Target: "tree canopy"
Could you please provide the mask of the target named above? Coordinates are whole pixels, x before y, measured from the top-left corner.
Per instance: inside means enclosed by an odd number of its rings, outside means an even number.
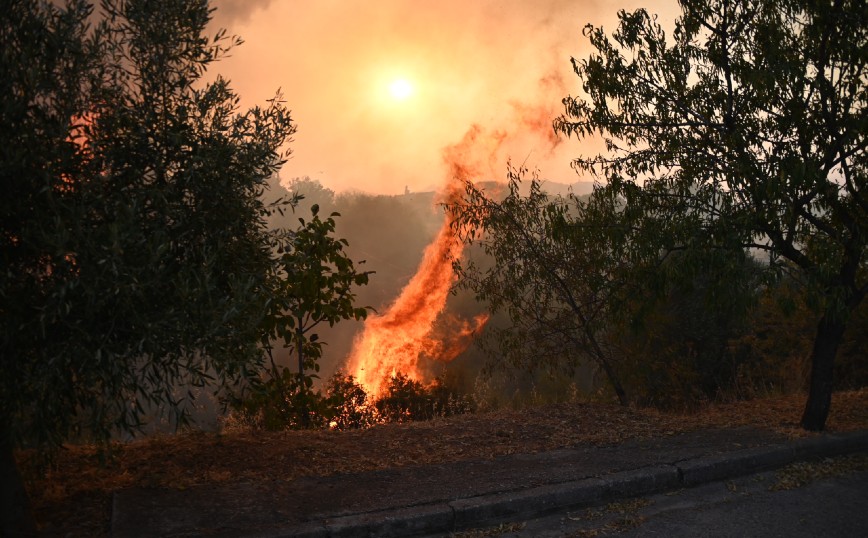
[[[505,312],[511,322],[505,327],[488,329],[489,337],[495,344],[494,355],[521,369],[567,370],[570,374],[587,359],[602,373],[620,402],[626,406],[628,399],[615,367],[613,353],[605,337],[612,299],[628,285],[628,280],[620,278],[623,260],[610,240],[601,240],[600,234],[612,215],[603,191],[599,190],[587,200],[551,197],[541,190],[537,177],[532,178],[527,195],[522,195],[522,180],[526,178],[527,170],[510,168],[507,189],[485,189],[466,180],[464,197],[447,208],[455,217],[453,225],[467,244],[477,245],[485,256],[476,261],[472,256],[452,261],[459,278],[458,286],[473,291],[478,299],[486,302],[493,313]]]
[[[572,61],[583,88],[580,96],[564,98],[565,114],[554,122],[556,131],[579,138],[601,135],[607,148],[601,155],[578,157],[573,166],[609,182],[623,199],[625,213],[639,217],[632,224],[666,240],[668,244],[650,243],[666,251],[694,246],[719,249],[750,249],[767,252],[771,270],[797,270],[822,306],[812,353],[810,392],[802,425],[816,431],[824,427],[830,404],[834,359],[849,316],[868,293],[865,257],[868,217],[866,194],[868,71],[868,5],[858,0],[813,1],[809,0],[681,1],[682,14],[670,36],[646,10],[619,13],[620,24],[610,38],[602,29],[588,26],[584,32],[596,51],[585,59]]]
[[[97,17],[88,1],[70,0],[62,7],[34,0],[5,2],[0,29],[0,87],[4,100],[0,115],[0,182],[4,196],[0,200],[0,332],[0,443],[4,478],[11,467],[13,446],[52,446],[77,435],[106,441],[113,432],[138,428],[148,407],[167,408],[183,421],[187,397],[175,395],[179,386],[236,383],[259,367],[262,357],[257,345],[279,275],[275,265],[274,238],[265,223],[271,209],[259,197],[288,154],[286,144],[296,127],[279,95],[262,107],[239,111],[239,98],[224,78],[204,79],[207,68],[240,41],[221,32],[210,38],[205,33],[212,11],[206,0],[103,0]],[[4,514],[17,510],[4,502]]]
[[[524,195],[519,184],[524,171],[512,171],[505,195],[467,184],[465,197],[453,209],[467,242],[478,243],[491,259],[481,263],[455,261],[462,283],[509,317],[511,326],[494,335],[501,355],[524,367],[589,360],[604,373],[619,400],[652,403],[679,400],[668,392],[711,399],[729,383],[738,392],[739,377],[757,367],[747,324],[761,302],[776,294],[787,300],[789,285],[800,283],[817,313],[810,377],[810,392],[802,422],[805,429],[822,430],[829,410],[836,353],[850,319],[868,291],[865,251],[868,202],[865,198],[868,56],[868,8],[863,2],[839,1],[766,0],[701,2],[685,0],[671,36],[645,9],[619,13],[619,25],[611,36],[589,24],[583,32],[596,52],[572,64],[582,86],[578,95],[564,98],[565,113],[553,123],[556,131],[580,139],[602,137],[605,151],[576,158],[573,167],[599,181],[589,199],[547,197],[535,177]]]

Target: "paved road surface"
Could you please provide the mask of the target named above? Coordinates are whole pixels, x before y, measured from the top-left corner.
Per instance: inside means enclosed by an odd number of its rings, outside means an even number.
[[[635,536],[760,536],[759,523],[770,521],[770,536],[831,536],[868,535],[868,488],[864,474],[852,484],[833,482],[832,494],[824,490],[825,481],[794,492],[769,493],[768,487],[775,475],[755,475],[793,463],[868,452],[868,431],[794,439],[752,428],[706,430],[604,446],[582,446],[534,454],[519,454],[492,459],[413,466],[319,477],[303,477],[287,483],[273,480],[250,483],[207,484],[182,490],[137,488],[116,492],[112,509],[113,538],[187,537],[200,535],[263,538],[405,537],[467,529],[478,526],[505,525],[495,534],[479,534],[475,536],[508,536],[509,526],[561,510],[559,517],[529,521],[517,536],[543,537],[605,535],[598,532],[629,530]]]
[[[868,537],[868,472],[862,471],[818,480],[794,489],[770,491],[770,486],[778,481],[774,471],[723,482],[715,482],[689,489],[626,500],[603,507],[566,512],[531,521],[506,523],[500,526],[453,534],[457,538],[495,535],[504,538],[536,538],[614,536],[625,538],[687,537],[694,538],[753,537],[760,538],[783,537],[818,537],[853,538]]]

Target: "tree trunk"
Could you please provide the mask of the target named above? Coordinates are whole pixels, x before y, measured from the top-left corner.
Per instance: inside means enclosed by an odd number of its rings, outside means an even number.
[[[304,386],[304,366],[303,343],[302,319],[299,316],[298,321],[299,324],[297,329],[296,344],[298,355],[298,378],[299,386],[303,388]]]
[[[0,536],[12,538],[36,536],[36,527],[32,515],[29,499],[15,461],[12,445],[0,441]]]
[[[830,408],[833,385],[833,379],[834,361],[846,327],[840,315],[826,311],[819,322],[812,352],[809,395],[801,422],[803,428],[810,431],[820,431],[824,429]]]
[[[628,406],[629,402],[626,393],[617,376],[608,361],[601,358],[600,362],[612,387],[615,392],[621,406]]]
[[[307,404],[306,396],[307,388],[305,384],[303,342],[304,337],[303,332],[302,318],[300,315],[297,320],[298,324],[297,331],[296,345],[298,354],[298,381],[301,407],[300,411],[301,425],[304,428],[309,428],[311,424],[310,413]]]
[[[597,361],[600,365],[617,396],[620,405],[625,407],[629,405],[629,400],[617,375],[611,365],[606,355],[597,341],[593,334],[586,330],[586,335]]]

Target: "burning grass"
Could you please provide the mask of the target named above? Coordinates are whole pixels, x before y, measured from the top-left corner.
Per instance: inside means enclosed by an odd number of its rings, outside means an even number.
[[[100,451],[94,446],[68,446],[58,454],[55,463],[47,472],[37,473],[27,454],[21,454],[37,516],[46,535],[93,536],[108,534],[111,492],[131,486],[186,488],[194,485],[271,479],[290,480],[301,476],[347,473],[410,465],[490,458],[515,453],[528,453],[580,445],[608,445],[630,440],[672,435],[698,429],[753,426],[797,437],[809,435],[797,427],[805,396],[795,395],[710,406],[688,415],[600,404],[572,403],[455,416],[423,422],[378,425],[365,430],[331,431],[236,432],[230,434],[188,433],[170,436],[159,436],[131,443],[114,445],[110,458],[103,466]],[[868,430],[868,389],[835,394],[828,429],[832,431]]]

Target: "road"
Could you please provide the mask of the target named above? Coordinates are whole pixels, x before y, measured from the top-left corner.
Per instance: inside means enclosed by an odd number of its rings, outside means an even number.
[[[789,475],[772,472],[743,477],[732,481],[712,483],[694,488],[622,501],[606,506],[576,510],[529,521],[506,523],[499,526],[451,534],[456,538],[473,538],[487,536],[535,538],[613,536],[634,538],[655,537],[704,537],[711,538],[734,537],[831,537],[840,538],[868,536],[868,471],[850,469],[837,476],[813,479],[802,485],[789,484],[788,489],[773,489],[784,479],[792,478],[794,470]],[[858,468],[865,469],[866,455],[860,455],[861,462]],[[827,464],[834,465],[841,460],[827,460]],[[812,468],[805,468],[801,473],[810,474]]]

